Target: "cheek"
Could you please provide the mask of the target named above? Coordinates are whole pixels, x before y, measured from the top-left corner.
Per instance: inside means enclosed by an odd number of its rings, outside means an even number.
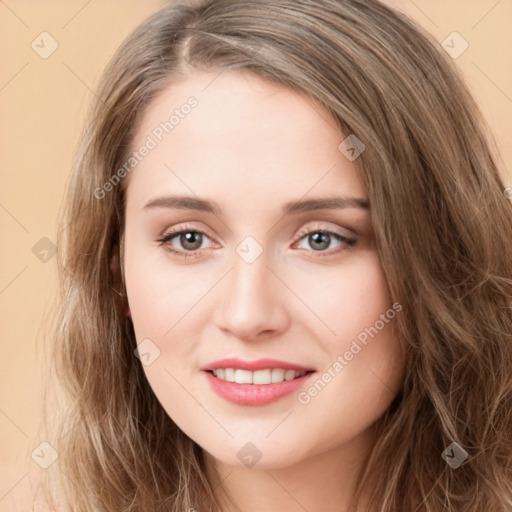
[[[138,340],[151,336],[162,339],[167,337],[175,324],[189,312],[194,314],[193,307],[204,292],[206,283],[198,278],[198,274],[185,269],[179,265],[170,263],[164,249],[142,244],[133,243],[128,233],[125,248],[125,277],[128,302],[136,336]]]
[[[355,431],[371,424],[386,410],[400,388],[404,369],[403,356],[395,325],[402,306],[393,302],[385,276],[376,252],[369,252],[346,272],[332,273],[323,291],[318,287],[313,288],[310,299],[316,302],[316,309],[329,329],[323,327],[322,336],[316,337],[327,355],[325,363],[316,381],[298,397],[299,401],[312,415],[315,419],[311,426],[317,421],[327,424],[338,425],[342,420],[347,428]],[[346,416],[349,410],[353,420],[348,421]],[[331,435],[338,435],[335,427]]]
[[[328,345],[332,361],[341,356],[345,366],[342,371],[351,384],[361,389],[366,386],[368,393],[367,397],[372,396],[372,390],[384,387],[395,392],[399,385],[402,362],[401,347],[396,333],[395,318],[400,314],[401,306],[393,303],[385,275],[376,252],[370,252],[365,262],[341,279],[332,284],[332,294],[336,294],[335,299],[327,310],[335,333],[334,340]]]
[[[179,384],[195,377],[200,363],[198,359],[199,330],[210,317],[203,309],[208,302],[203,299],[215,280],[194,269],[170,262],[167,254],[164,249],[136,242],[135,236],[131,239],[128,232],[125,245],[125,278],[128,301],[137,344],[144,343],[143,348],[151,354],[151,364],[143,365],[146,376],[155,393],[167,410],[185,410],[191,397],[182,391]]]
[[[182,384],[188,381],[197,369],[195,337],[191,329],[197,326],[198,310],[193,307],[204,293],[205,284],[189,279],[192,273],[186,272],[178,265],[170,265],[163,250],[145,247],[131,239],[128,232],[125,244],[125,282],[131,317],[137,342],[143,349],[143,354],[149,354],[148,361],[141,357],[144,373],[153,391],[166,411],[181,428],[187,428],[187,420],[191,407],[191,393],[195,395],[196,391],[188,385],[186,392]],[[187,340],[179,344],[178,340]],[[201,410],[193,413],[200,414]]]

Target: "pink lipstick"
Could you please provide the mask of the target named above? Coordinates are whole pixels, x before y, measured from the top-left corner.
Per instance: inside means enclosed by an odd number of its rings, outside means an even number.
[[[201,368],[205,375],[211,388],[219,395],[229,401],[238,405],[259,406],[271,403],[301,388],[315,371],[313,368],[293,363],[271,359],[261,359],[254,361],[244,361],[234,358],[215,361]]]

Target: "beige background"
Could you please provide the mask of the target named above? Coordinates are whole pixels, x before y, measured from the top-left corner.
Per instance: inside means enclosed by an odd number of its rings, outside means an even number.
[[[166,3],[158,0],[88,0],[46,1],[0,0],[0,47],[2,51],[2,65],[0,69],[0,148],[1,160],[0,227],[2,231],[0,278],[1,337],[0,372],[0,511],[28,510],[20,502],[28,493],[29,472],[34,464],[29,453],[41,440],[36,438],[40,381],[36,348],[41,338],[40,324],[45,307],[55,288],[55,258],[43,263],[31,250],[44,236],[55,242],[55,221],[81,128],[85,109],[92,97],[101,69],[123,39],[139,22]],[[485,114],[502,152],[504,168],[509,169],[505,184],[512,187],[512,129],[512,69],[509,53],[512,43],[512,2],[508,0],[396,0],[392,2],[430,31],[440,43],[455,30],[469,43],[469,48],[455,61],[463,71]],[[58,43],[58,49],[45,60],[30,46],[35,41],[43,52],[40,34],[47,31]],[[49,48],[50,40],[45,38],[45,49]]]

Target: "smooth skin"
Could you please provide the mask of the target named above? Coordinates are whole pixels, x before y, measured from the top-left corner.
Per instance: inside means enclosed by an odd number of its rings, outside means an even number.
[[[123,259],[129,309],[138,344],[148,338],[161,353],[144,371],[156,396],[172,420],[205,451],[209,478],[215,486],[225,512],[322,511],[345,511],[358,472],[371,446],[373,423],[386,411],[402,384],[404,368],[402,352],[391,320],[307,404],[299,403],[297,391],[265,406],[240,406],[227,401],[212,390],[201,367],[220,358],[235,357],[249,361],[264,358],[280,359],[316,369],[307,388],[350,347],[353,340],[391,308],[393,303],[377,251],[369,210],[350,203],[343,208],[300,211],[282,215],[285,203],[333,196],[368,200],[359,169],[337,149],[343,139],[324,110],[305,96],[242,71],[225,71],[220,74],[197,74],[168,87],[145,109],[132,146],[139,149],[158,126],[193,95],[198,104],[128,174]],[[183,195],[217,203],[217,213],[165,206],[154,199]],[[248,441],[258,448],[262,458],[250,468],[236,455]],[[240,256],[240,247],[263,251],[251,264]],[[177,235],[162,242],[170,230],[192,232],[188,237]],[[318,229],[333,232],[321,240]],[[250,236],[252,245],[244,246]]]

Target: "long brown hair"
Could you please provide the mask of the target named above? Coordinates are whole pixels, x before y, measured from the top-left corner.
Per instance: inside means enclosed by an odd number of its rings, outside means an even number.
[[[396,324],[407,359],[403,389],[375,427],[378,435],[360,478],[356,496],[367,493],[381,512],[426,511],[506,512],[512,507],[512,202],[507,199],[491,136],[475,103],[448,56],[432,38],[403,15],[376,0],[206,0],[171,4],[142,23],[124,42],[103,74],[77,155],[60,224],[58,251],[61,292],[50,343],[51,370],[57,377],[50,393],[61,401],[46,408],[46,439],[59,453],[58,461],[46,471],[48,490],[60,483],[66,511],[154,511],[219,510],[205,472],[200,447],[185,435],[167,415],[150,388],[135,352],[134,328],[126,314],[126,299],[121,271],[124,193],[121,169],[133,151],[132,140],[145,105],[167,86],[197,70],[218,73],[240,68],[303,93],[324,106],[341,135],[355,134],[366,146],[357,162],[367,187],[378,250],[394,301],[403,305]],[[440,454],[454,441],[469,454],[458,469],[453,469]]]

